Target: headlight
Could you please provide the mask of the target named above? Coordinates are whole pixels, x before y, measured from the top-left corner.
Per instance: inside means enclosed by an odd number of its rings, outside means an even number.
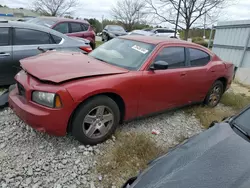
[[[62,104],[60,98],[57,94],[53,93],[43,92],[37,91],[33,91],[32,96],[32,101],[33,101],[39,104],[49,107],[54,108],[58,108],[62,107]]]

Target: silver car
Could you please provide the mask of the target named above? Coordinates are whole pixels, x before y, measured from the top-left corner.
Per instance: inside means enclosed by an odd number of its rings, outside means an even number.
[[[64,50],[77,51],[87,53],[92,50],[89,44],[89,40],[82,39],[72,38],[65,35],[49,28],[41,26],[23,22],[16,22],[0,21],[0,86],[7,86],[15,83],[14,77],[20,70],[19,64],[19,60],[28,57],[36,55],[44,52],[48,50]]]

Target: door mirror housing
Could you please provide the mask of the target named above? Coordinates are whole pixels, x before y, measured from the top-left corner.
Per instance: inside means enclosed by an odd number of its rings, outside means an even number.
[[[168,69],[169,64],[165,61],[158,61],[154,62],[150,67],[150,70],[163,70]]]

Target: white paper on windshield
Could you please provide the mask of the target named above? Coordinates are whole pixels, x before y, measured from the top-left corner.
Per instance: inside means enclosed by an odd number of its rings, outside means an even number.
[[[131,48],[144,54],[145,54],[149,51],[148,50],[140,47],[140,46],[135,45]]]

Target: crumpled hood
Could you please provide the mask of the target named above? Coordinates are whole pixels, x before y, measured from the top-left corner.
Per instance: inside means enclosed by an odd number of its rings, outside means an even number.
[[[90,57],[81,53],[69,52],[47,52],[36,56],[27,58],[20,61],[22,68],[27,72],[37,78],[43,81],[50,81],[56,83],[58,83],[73,79],[94,76],[116,74],[128,72],[128,70],[113,66]]]
[[[190,139],[184,144],[169,152],[168,154],[161,157],[152,162],[149,166],[137,179],[130,188],[248,188],[250,185],[250,164],[249,160],[250,152],[250,143],[245,140],[234,132],[231,128],[229,124],[221,123]]]

